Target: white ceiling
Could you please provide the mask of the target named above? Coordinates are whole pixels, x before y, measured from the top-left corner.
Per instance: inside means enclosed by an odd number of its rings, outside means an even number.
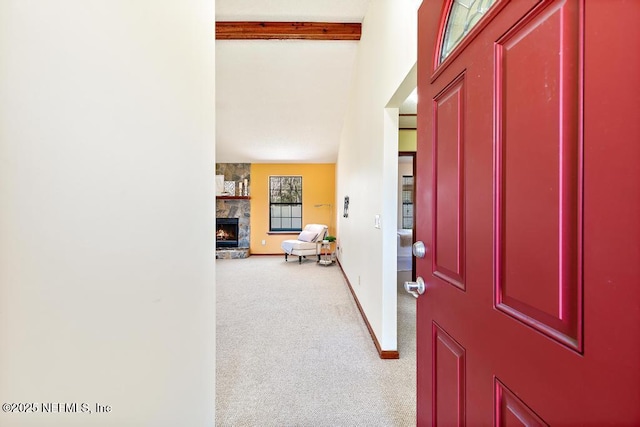
[[[400,115],[399,120],[399,129],[417,129],[417,89],[414,89],[413,91],[400,107],[399,111]]]
[[[218,40],[216,46],[216,161],[222,163],[334,163],[337,159],[337,152],[354,70],[358,41],[254,40]],[[216,0],[216,21],[362,22],[370,0]]]
[[[270,40],[231,40],[216,42],[216,156],[218,162],[279,163],[307,162],[328,163],[335,162],[355,58],[357,42],[332,41]]]
[[[361,22],[368,8],[369,0],[216,0],[216,20],[221,21],[278,21],[341,22]]]

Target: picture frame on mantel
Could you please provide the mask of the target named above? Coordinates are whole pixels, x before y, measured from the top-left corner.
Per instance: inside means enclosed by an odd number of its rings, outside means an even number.
[[[216,196],[221,196],[224,191],[224,175],[217,175],[215,176]]]
[[[236,190],[235,191],[236,186],[236,182],[234,181],[224,181],[224,190],[223,195],[231,196],[235,196]]]

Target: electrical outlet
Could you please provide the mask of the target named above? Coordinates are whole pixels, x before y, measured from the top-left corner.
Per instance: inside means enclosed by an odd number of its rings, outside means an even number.
[[[261,242],[261,243],[263,246],[266,245],[266,240],[263,239]]]

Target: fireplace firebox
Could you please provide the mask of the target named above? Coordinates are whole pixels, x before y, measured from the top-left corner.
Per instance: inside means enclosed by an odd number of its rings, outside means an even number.
[[[230,247],[238,247],[238,218],[216,218],[216,247],[220,248],[223,247],[229,248]]]

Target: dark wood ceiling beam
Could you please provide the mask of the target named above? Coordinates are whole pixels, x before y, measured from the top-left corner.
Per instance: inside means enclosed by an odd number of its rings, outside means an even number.
[[[286,39],[309,40],[360,40],[361,34],[361,23],[339,23],[317,22],[265,22],[236,21],[232,22],[216,22],[216,40],[255,40]]]

